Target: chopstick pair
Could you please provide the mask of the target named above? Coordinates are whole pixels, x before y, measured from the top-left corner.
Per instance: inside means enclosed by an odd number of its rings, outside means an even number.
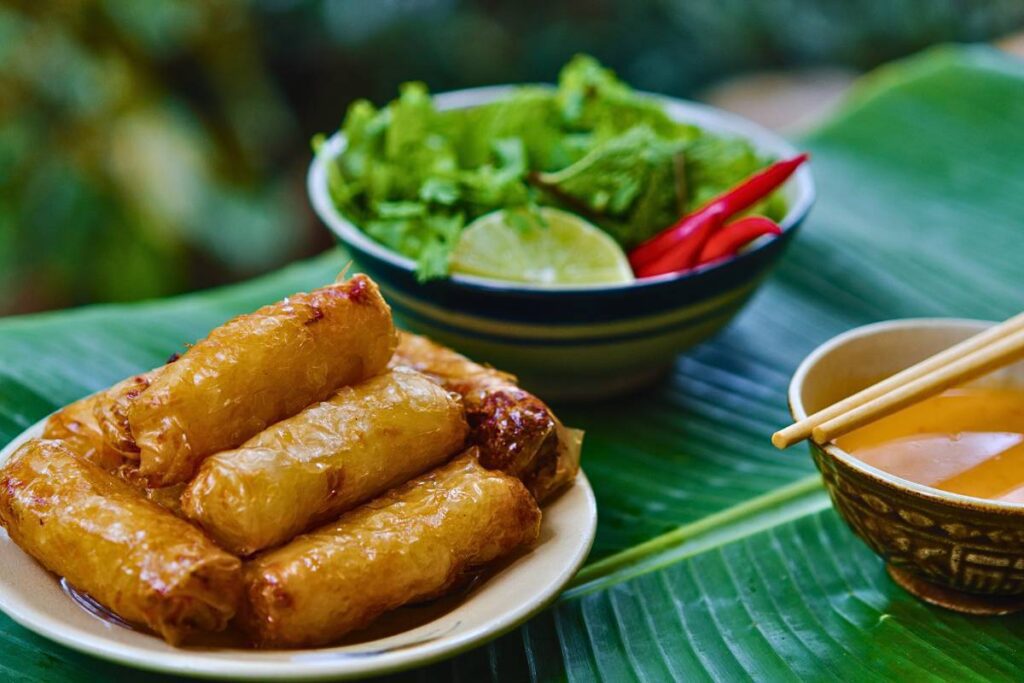
[[[781,449],[808,438],[818,443],[824,444],[867,424],[961,383],[971,380],[1024,357],[1024,313],[1021,313],[863,390],[772,434],[772,444]]]

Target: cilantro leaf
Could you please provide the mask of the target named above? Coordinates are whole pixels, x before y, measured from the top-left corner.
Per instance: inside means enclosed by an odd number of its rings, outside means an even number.
[[[415,261],[420,280],[446,276],[450,255],[467,223],[499,208],[522,207],[524,223],[539,205],[556,205],[582,214],[629,248],[673,222],[679,216],[739,181],[766,163],[746,141],[718,137],[672,120],[657,100],[635,92],[590,56],[577,56],[562,69],[557,89],[526,85],[480,107],[439,112],[422,82],[402,85],[398,99],[379,109],[363,99],[350,105],[342,125],[347,147],[327,165],[329,193],[338,209],[372,238]],[[771,198],[755,209],[777,217],[785,211],[781,199]]]

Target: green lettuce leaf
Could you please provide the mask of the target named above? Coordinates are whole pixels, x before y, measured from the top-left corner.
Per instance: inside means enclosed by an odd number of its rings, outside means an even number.
[[[582,209],[627,248],[636,244],[673,221],[680,213],[680,199],[674,189],[677,185],[675,169],[686,145],[683,141],[663,138],[647,125],[640,125],[599,145],[577,162],[558,172],[537,174],[536,179],[539,186],[571,208]]]
[[[686,140],[695,138],[700,132],[697,127],[678,123],[672,120],[654,98],[635,93],[630,87],[618,79],[612,71],[601,66],[593,57],[578,54],[560,72],[557,100],[564,124],[571,129],[590,132],[597,144],[640,125],[647,125],[660,137]]]
[[[577,56],[561,71],[558,88],[523,86],[492,102],[475,108],[438,112],[422,82],[404,84],[398,98],[379,110],[365,100],[351,104],[342,126],[348,147],[328,165],[328,190],[339,210],[374,239],[417,262],[417,276],[423,280],[447,275],[449,257],[465,225],[480,216],[498,209],[551,204],[582,213],[628,248],[672,223],[685,210],[728,187],[766,163],[745,141],[720,139],[671,120],[656,100],[636,93],[591,57]]]

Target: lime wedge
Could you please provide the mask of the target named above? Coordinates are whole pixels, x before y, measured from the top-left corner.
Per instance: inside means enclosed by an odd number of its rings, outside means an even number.
[[[518,216],[510,215],[509,210],[500,210],[482,216],[469,225],[462,234],[451,258],[451,272],[509,281],[551,286],[624,283],[633,281],[634,277],[625,253],[607,233],[576,215],[556,209],[544,207],[540,209],[540,222],[524,211]]]

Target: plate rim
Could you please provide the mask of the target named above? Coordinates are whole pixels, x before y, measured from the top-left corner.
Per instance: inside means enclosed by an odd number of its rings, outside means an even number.
[[[267,650],[268,661],[258,660],[260,650],[240,650],[248,659],[232,659],[223,654],[232,650],[214,650],[217,659],[208,659],[210,653],[185,649],[162,653],[115,641],[98,633],[92,633],[61,622],[58,618],[32,606],[26,615],[12,599],[6,576],[0,572],[0,610],[20,626],[56,644],[95,658],[140,670],[198,678],[228,680],[338,680],[392,673],[437,662],[452,657],[504,635],[553,604],[589,556],[596,535],[597,515],[596,499],[589,482],[581,467],[572,486],[547,505],[555,504],[575,488],[582,497],[585,510],[584,528],[573,549],[572,559],[553,579],[546,589],[501,614],[498,618],[456,636],[447,635],[376,654],[355,654],[348,658],[340,651],[336,660],[326,657],[322,660],[268,659],[281,653],[304,654],[332,653],[335,647],[288,650]],[[27,428],[0,449],[0,467],[25,441],[42,436],[43,427],[53,412]],[[55,576],[32,559],[37,571]],[[0,526],[0,535],[10,540],[5,530]],[[24,553],[12,540],[11,546]]]

